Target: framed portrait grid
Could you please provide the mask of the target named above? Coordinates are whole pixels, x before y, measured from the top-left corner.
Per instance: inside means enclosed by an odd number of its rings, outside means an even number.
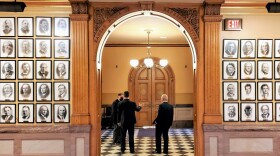
[[[272,79],[272,75],[273,69],[272,61],[270,60],[260,61],[260,60],[256,63],[258,63],[258,78],[259,80],[263,79],[267,79],[271,80]]]
[[[274,91],[275,99],[276,101],[280,101],[280,81],[276,81],[275,84]]]
[[[255,58],[256,56],[256,40],[254,39],[241,39],[240,42],[241,46],[240,47],[240,58],[246,58],[244,59],[251,58]]]
[[[36,46],[35,45],[36,58],[50,58],[52,57],[51,52],[52,47],[51,43],[51,39],[36,38],[35,42]]]
[[[273,50],[272,52],[273,46],[273,40],[271,39],[258,39],[258,58],[272,58],[272,56]]]
[[[276,122],[280,122],[280,103],[278,102],[276,102],[275,105],[275,118]]]
[[[55,60],[54,63],[54,70],[53,68],[54,78],[56,80],[69,80],[70,76],[70,71],[69,69],[70,65],[70,61],[66,60],[63,60],[59,61]]]
[[[19,83],[18,81],[18,101],[34,101],[34,82],[24,82],[20,81]]]
[[[69,17],[54,17],[54,36],[57,37],[69,37],[70,35],[70,21]]]
[[[34,18],[32,17],[17,17],[17,28],[18,36],[21,37],[33,37],[34,35]]]
[[[226,103],[223,103],[223,106],[224,122],[238,122],[239,120],[239,106],[237,102],[230,102]]]
[[[34,104],[32,103],[33,104],[27,103],[19,103],[18,106],[18,122],[21,123],[34,123]]]
[[[1,60],[0,62],[1,72],[0,76],[1,80],[15,80],[16,78],[16,61],[12,60]]]
[[[15,35],[16,30],[15,23],[15,17],[1,17],[0,20],[1,31],[0,32],[0,37],[14,37]]]
[[[18,45],[17,43],[18,47],[17,49],[18,53],[18,58],[33,58],[34,56],[34,40],[30,38],[19,38],[18,41]]]
[[[258,84],[258,100],[270,101],[273,99],[272,88],[273,90],[272,86],[272,82],[270,81],[261,81],[257,82]]]
[[[70,83],[68,82],[54,82],[54,101],[69,101],[70,99]]]
[[[238,57],[238,53],[239,41],[238,39],[224,39],[223,42],[223,58],[236,58]]]
[[[40,60],[36,60],[36,79],[39,80],[51,80],[52,76],[52,61],[50,60],[46,60],[42,61]]]
[[[256,99],[256,89],[255,82],[251,81],[242,81],[244,82],[240,82],[241,98],[242,101],[255,101]]]
[[[274,79],[279,80],[280,78],[280,60],[275,60],[274,63]]]
[[[247,103],[243,103],[239,104],[241,105],[240,113],[241,115],[241,121],[244,122],[255,122],[256,120],[256,103],[252,103],[254,102],[250,103],[246,102]]]
[[[223,79],[226,79],[224,80],[228,79],[237,80],[238,76],[238,65],[237,61],[223,61]]]
[[[15,106],[17,105],[13,104],[1,104],[0,106],[1,114],[0,123],[5,124],[15,124],[16,122],[16,117],[17,119],[16,112],[16,108]]]
[[[223,82],[223,100],[227,101],[238,100],[238,90],[239,90],[238,86],[238,82]]]
[[[0,101],[5,101],[10,102],[10,101],[14,102],[15,100],[16,87],[15,82],[0,82]]]
[[[269,122],[273,121],[273,111],[272,102],[259,102],[258,105],[258,121],[261,122]]]
[[[36,96],[37,94],[36,99],[38,101],[52,101],[52,82],[36,82],[36,93],[37,91]]]
[[[70,121],[70,107],[69,103],[63,103],[59,104],[55,103],[54,106],[54,116],[53,118],[55,123],[69,123]]]
[[[1,40],[0,38],[1,50],[0,57],[3,58],[15,58],[16,56],[16,40],[13,38],[2,38]]]
[[[54,39],[54,57],[57,59],[69,59],[70,57],[70,39]]]
[[[34,79],[33,75],[34,71],[33,68],[34,70],[34,64],[33,60],[19,60],[18,63],[18,79],[21,80],[32,80]]]
[[[50,37],[52,36],[52,18],[50,17],[36,17],[36,36],[39,37],[41,36]]]
[[[240,61],[240,79],[243,80],[252,80],[256,79],[256,70],[255,61],[251,60],[247,60],[245,61]]]
[[[50,103],[44,103],[38,104],[37,102],[36,107],[36,122],[39,123],[51,123],[52,121],[52,104]]]

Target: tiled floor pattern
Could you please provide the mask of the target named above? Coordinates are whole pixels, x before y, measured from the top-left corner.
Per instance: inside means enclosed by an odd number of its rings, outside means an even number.
[[[132,154],[129,152],[128,137],[127,135],[126,145],[126,149],[127,149],[124,154],[121,154],[120,149],[120,145],[116,145],[112,143],[112,135],[113,130],[111,129],[104,130],[102,131],[101,142],[102,142],[101,147],[101,155],[104,156],[116,156],[118,155],[129,156],[133,155],[138,156],[164,155],[166,154],[152,154],[155,149],[155,130],[154,128],[150,128],[146,129],[138,128],[140,129],[135,129],[135,154]],[[167,155],[178,156],[193,156],[194,154],[194,140],[193,129],[170,129],[169,132],[169,154]],[[163,142],[162,140],[162,144],[163,146]]]

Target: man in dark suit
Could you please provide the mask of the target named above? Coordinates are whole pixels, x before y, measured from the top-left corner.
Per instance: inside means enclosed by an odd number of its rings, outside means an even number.
[[[113,101],[111,108],[112,108],[111,116],[111,120],[113,124],[114,128],[113,133],[113,143],[120,143],[121,139],[120,140],[121,136],[121,129],[118,125],[117,122],[118,124],[118,103],[123,100],[123,93],[118,93],[118,95],[117,99]]]
[[[167,154],[168,154],[168,133],[169,129],[172,124],[173,120],[173,116],[174,110],[172,105],[170,104],[168,104],[168,96],[165,94],[164,93],[161,97],[162,104],[159,105],[158,114],[156,118],[153,123],[154,124],[156,125],[156,148],[155,152],[157,153],[161,153],[161,135],[163,135],[164,143],[164,153]]]
[[[129,138],[130,153],[135,153],[134,148],[134,126],[136,122],[135,110],[139,112],[141,110],[141,106],[137,106],[135,102],[129,100],[129,93],[130,92],[126,91],[124,93],[124,100],[119,103],[118,111],[119,109],[118,118],[118,125],[120,125],[122,130],[121,139],[121,152],[124,153],[125,149],[125,143],[126,133],[128,130]]]

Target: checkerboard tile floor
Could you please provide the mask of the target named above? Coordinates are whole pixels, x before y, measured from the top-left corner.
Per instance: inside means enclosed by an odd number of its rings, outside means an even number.
[[[104,156],[114,156],[118,155],[129,156],[133,155],[142,156],[163,155],[165,154],[155,154],[151,153],[155,150],[155,129],[153,128],[144,129],[140,128],[136,128],[135,131],[135,137],[134,141],[135,145],[135,154],[131,154],[129,151],[128,139],[128,135],[126,139],[126,149],[127,149],[124,154],[121,154],[120,149],[120,145],[116,145],[112,143],[112,139],[113,131],[112,129],[103,130],[102,132],[101,139],[101,155]],[[167,155],[178,156],[194,156],[194,140],[193,129],[170,129],[169,132],[169,154]],[[162,140],[162,149],[163,147],[163,138]]]

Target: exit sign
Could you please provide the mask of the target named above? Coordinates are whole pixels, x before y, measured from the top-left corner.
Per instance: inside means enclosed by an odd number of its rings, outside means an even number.
[[[238,31],[242,30],[242,19],[224,19],[224,30],[229,31]]]

